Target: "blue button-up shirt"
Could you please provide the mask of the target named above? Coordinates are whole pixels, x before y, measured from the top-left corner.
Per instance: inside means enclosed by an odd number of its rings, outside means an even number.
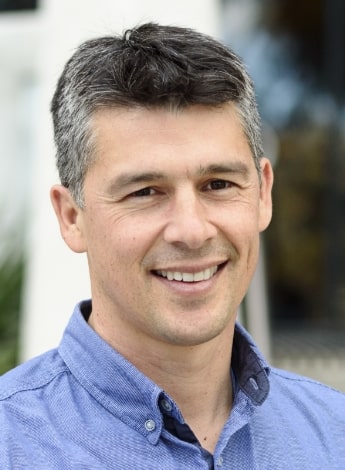
[[[246,331],[240,325],[236,326],[232,358],[232,374],[236,385],[233,408],[221,434],[213,456],[203,449],[188,426],[173,399],[100,338],[88,325],[85,320],[91,307],[89,302],[84,302],[76,308],[58,349],[49,352],[20,366],[0,378],[0,469],[62,469],[181,470],[223,469],[316,470],[345,469],[345,396],[319,383],[280,370],[270,369]]]

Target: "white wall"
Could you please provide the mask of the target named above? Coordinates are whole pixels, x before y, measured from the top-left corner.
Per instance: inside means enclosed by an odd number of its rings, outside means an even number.
[[[51,120],[49,113],[49,106],[55,84],[64,64],[78,44],[85,39],[95,36],[119,32],[140,22],[152,20],[167,24],[176,24],[192,27],[212,35],[219,37],[219,13],[217,0],[175,0],[171,1],[157,0],[41,0],[41,8],[34,28],[38,38],[38,49],[32,54],[35,61],[38,83],[35,126],[33,191],[31,197],[29,248],[29,256],[25,291],[23,301],[23,311],[21,360],[27,359],[57,345],[74,306],[80,300],[90,296],[87,266],[85,256],[71,253],[60,237],[57,224],[49,199],[49,187],[59,180],[55,168]]]
[[[34,31],[33,24],[33,15],[28,14],[14,15],[1,14],[0,19],[0,261],[10,255],[25,238],[24,232],[27,203],[26,205],[27,195],[30,189],[30,174],[32,150],[32,139],[33,129],[32,122],[35,87],[35,72],[32,63],[37,44],[37,35]]]

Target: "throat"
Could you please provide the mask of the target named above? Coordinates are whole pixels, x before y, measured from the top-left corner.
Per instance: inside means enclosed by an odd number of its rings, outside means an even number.
[[[222,417],[222,418],[212,422],[206,429],[204,427],[203,429],[196,427],[193,428],[193,431],[201,446],[206,450],[212,454],[214,454],[217,444],[223,429],[228,419],[230,414],[230,409],[229,412]]]
[[[228,416],[223,420],[210,423],[211,424],[202,429],[201,426],[194,425],[187,420],[186,422],[182,424],[172,417],[164,414],[164,424],[167,431],[183,441],[193,444],[197,444],[212,454],[214,454],[220,435],[227,420]]]
[[[197,413],[193,415],[188,413],[187,409],[180,408],[186,422],[201,446],[206,450],[213,454],[220,436],[225,425],[229,418],[232,409],[233,401],[233,396],[231,384],[230,380],[226,388],[223,389],[222,397],[217,400],[215,399],[207,405],[207,399],[204,404],[204,410],[202,407],[198,407]],[[212,404],[214,405],[212,410]]]

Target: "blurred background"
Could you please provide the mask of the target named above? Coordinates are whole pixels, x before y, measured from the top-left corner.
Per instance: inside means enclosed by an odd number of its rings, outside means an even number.
[[[101,0],[85,2],[81,0],[0,0],[0,373],[37,354],[57,345],[74,306],[79,300],[90,296],[86,258],[70,253],[61,240],[49,200],[49,187],[57,181],[49,106],[55,84],[65,62],[80,42],[93,36],[119,32],[138,23],[150,20],[193,27],[221,39],[242,56],[255,82],[263,122],[265,151],[274,164],[275,173],[273,222],[263,237],[260,263],[250,291],[241,309],[240,317],[273,364],[318,379],[345,392],[345,2],[341,0],[178,0],[169,3],[156,0]]]

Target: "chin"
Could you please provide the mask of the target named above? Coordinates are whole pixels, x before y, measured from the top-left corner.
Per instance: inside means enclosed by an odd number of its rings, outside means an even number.
[[[214,325],[208,329],[203,331],[199,327],[196,331],[196,326],[198,326],[198,322],[196,321],[193,328],[189,330],[185,329],[182,331],[170,331],[169,334],[165,334],[165,341],[173,345],[187,347],[192,347],[204,344],[209,342],[213,340],[221,335],[225,329],[225,326],[220,326],[216,329]]]

